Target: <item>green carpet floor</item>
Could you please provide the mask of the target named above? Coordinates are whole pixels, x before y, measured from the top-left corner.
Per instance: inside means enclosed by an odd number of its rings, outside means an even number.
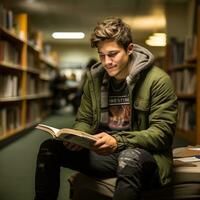
[[[9,144],[0,150],[0,200],[33,200],[34,196],[34,180],[36,160],[38,150],[41,143],[45,140],[51,137],[45,133],[35,129],[31,129],[29,132],[20,138]],[[68,112],[62,112],[58,114],[50,116],[45,120],[41,122],[59,128],[67,127],[71,127],[74,121],[74,115]],[[69,189],[68,185],[67,178],[72,171],[65,169],[61,169],[61,184],[59,196],[58,200],[68,200],[68,189]]]
[[[22,137],[14,141],[6,146],[0,150],[0,200],[33,200],[34,196],[34,180],[36,160],[38,150],[41,143],[45,140],[51,137],[45,133],[35,129],[31,129]],[[71,127],[74,121],[74,115],[69,112],[62,112],[57,115],[52,115],[42,122],[48,125],[54,126],[58,128]],[[68,200],[68,194],[69,186],[67,181],[67,177],[71,174],[72,171],[65,169],[61,169],[61,184],[59,196],[58,200]],[[175,138],[174,146],[185,146],[187,144],[183,141]]]

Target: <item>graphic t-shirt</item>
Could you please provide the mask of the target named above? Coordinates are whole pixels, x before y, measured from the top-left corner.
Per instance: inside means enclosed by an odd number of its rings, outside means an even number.
[[[125,130],[129,130],[130,126],[130,112],[131,114],[129,98],[128,93],[128,89],[126,81],[117,82],[114,78],[111,78],[110,82],[109,93],[108,104],[109,104],[108,108],[109,114],[109,119],[108,126],[110,130],[116,130],[120,131]]]

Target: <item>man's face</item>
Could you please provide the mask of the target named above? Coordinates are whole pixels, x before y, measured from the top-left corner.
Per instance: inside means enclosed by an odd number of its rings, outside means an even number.
[[[125,49],[114,41],[112,40],[105,40],[98,43],[98,50],[99,56],[103,66],[107,72],[109,76],[116,78],[118,80],[122,80],[126,78],[129,73],[128,63],[129,59],[129,54],[132,50],[132,44],[130,44],[126,52]]]

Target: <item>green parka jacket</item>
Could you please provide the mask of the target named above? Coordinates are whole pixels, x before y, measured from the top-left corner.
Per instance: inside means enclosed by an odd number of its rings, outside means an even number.
[[[127,78],[127,82],[129,90],[129,94],[131,109],[131,131],[122,131],[118,132],[113,135],[117,141],[119,151],[126,148],[132,148],[137,147],[142,148],[150,152],[153,156],[158,164],[161,182],[164,185],[168,184],[171,180],[172,162],[172,147],[173,137],[175,130],[177,114],[177,100],[170,77],[160,68],[153,66],[154,59],[152,54],[144,48],[138,45],[134,45],[134,52],[132,56],[132,60],[130,63],[132,67],[130,74]],[[80,107],[78,111],[74,128],[80,130],[93,134],[98,133],[98,130],[100,122],[101,105],[100,100],[102,79],[105,71],[100,63],[97,63],[87,74],[87,79],[85,84]]]

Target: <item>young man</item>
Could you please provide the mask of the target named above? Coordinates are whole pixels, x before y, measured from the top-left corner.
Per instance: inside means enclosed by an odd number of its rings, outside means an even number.
[[[139,199],[142,190],[156,188],[170,183],[171,179],[172,155],[171,149],[176,122],[177,110],[177,105],[172,83],[168,75],[163,71],[154,65],[154,57],[148,50],[138,45],[133,44],[130,29],[121,19],[115,18],[109,18],[97,24],[91,37],[91,46],[97,48],[101,62],[94,65],[88,73],[85,85],[80,107],[78,111],[74,128],[80,130],[93,134],[98,138],[91,150],[83,149],[76,145],[53,140],[47,140],[41,146],[38,156],[36,174],[36,193],[35,200],[55,200],[57,197],[59,186],[60,167],[67,167],[95,177],[117,177],[116,188],[113,199],[118,200],[130,200]]]

